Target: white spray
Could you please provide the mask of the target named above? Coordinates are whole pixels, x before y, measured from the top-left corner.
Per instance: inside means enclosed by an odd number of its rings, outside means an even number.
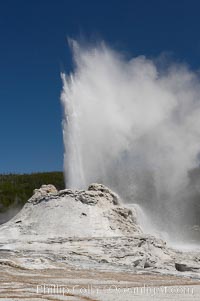
[[[71,188],[84,188],[92,182],[100,182],[110,187],[120,194],[125,201],[132,203],[138,203],[151,214],[155,224],[164,231],[167,231],[175,235],[182,229],[184,224],[193,223],[184,220],[189,201],[184,198],[188,185],[188,171],[198,165],[198,155],[200,148],[200,82],[198,76],[184,65],[171,64],[164,70],[157,67],[155,62],[142,56],[136,57],[128,60],[108,47],[103,43],[97,46],[82,47],[73,41],[72,45],[75,67],[73,73],[69,75],[62,74],[63,90],[61,98],[64,110],[63,133],[65,149],[64,162],[66,185]]]

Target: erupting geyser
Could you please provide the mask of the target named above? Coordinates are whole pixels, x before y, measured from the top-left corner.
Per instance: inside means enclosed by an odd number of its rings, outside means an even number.
[[[199,213],[190,204],[190,194],[188,172],[199,164],[198,157],[200,146],[200,81],[198,75],[190,70],[185,65],[171,64],[165,69],[158,67],[157,63],[142,56],[136,57],[128,60],[102,43],[97,46],[83,47],[72,41],[72,46],[75,65],[74,72],[69,75],[62,74],[63,83],[62,102],[64,109],[63,131],[65,148],[65,155],[64,159],[66,178],[66,186],[72,188],[84,188],[92,182],[100,182],[110,187],[118,193],[126,202],[139,204],[152,219],[155,227],[167,232],[173,238],[182,237],[192,225],[197,224]]]

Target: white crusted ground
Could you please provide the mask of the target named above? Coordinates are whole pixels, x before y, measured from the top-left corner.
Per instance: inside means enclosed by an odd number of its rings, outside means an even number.
[[[200,253],[183,253],[168,248],[163,240],[144,234],[137,223],[137,214],[135,210],[130,210],[123,205],[118,196],[106,187],[99,184],[91,184],[87,191],[74,191],[68,190],[58,191],[51,185],[46,185],[39,189],[16,216],[9,222],[0,226],[0,265],[8,272],[16,275],[16,271],[36,271],[48,269],[52,271],[74,269],[84,270],[105,271],[116,273],[155,275],[169,275],[189,277],[193,279],[200,279]],[[107,300],[104,295],[103,300]]]

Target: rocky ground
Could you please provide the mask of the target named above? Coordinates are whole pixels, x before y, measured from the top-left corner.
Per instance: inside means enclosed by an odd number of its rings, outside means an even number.
[[[163,240],[144,234],[137,222],[137,213],[134,209],[130,210],[124,206],[117,195],[103,185],[97,184],[91,184],[87,191],[81,191],[63,190],[58,192],[53,186],[47,185],[36,191],[33,196],[19,213],[9,222],[0,226],[0,245],[1,287],[0,299],[7,300],[111,300],[132,300],[133,296],[132,288],[173,286],[186,288],[186,285],[196,290],[196,295],[182,291],[174,295],[169,291],[158,291],[154,296],[163,300],[178,300],[173,299],[181,296],[182,300],[194,300],[200,298],[199,290],[200,268],[200,252],[182,252],[169,248]],[[134,292],[134,300],[148,300],[153,297],[144,292],[141,294]],[[93,291],[84,289],[90,285],[97,286],[98,294]],[[64,295],[60,293],[59,288],[66,287]],[[122,289],[123,299],[118,287]]]
[[[10,300],[14,301],[23,300],[74,300],[101,300],[105,301],[118,300],[157,300],[199,300],[200,292],[199,282],[191,279],[173,276],[168,276],[153,274],[136,274],[132,272],[122,272],[100,271],[96,269],[86,270],[67,266],[63,267],[59,266],[55,269],[21,269],[17,267],[4,266],[1,266],[0,283],[0,300]]]

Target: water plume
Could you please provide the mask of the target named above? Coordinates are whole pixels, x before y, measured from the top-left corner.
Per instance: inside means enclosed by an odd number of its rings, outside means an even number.
[[[74,70],[70,75],[62,74],[63,88],[61,99],[63,106],[63,133],[65,149],[64,163],[66,186],[72,188],[86,188],[91,182],[99,182],[109,186],[121,195],[125,202],[138,203],[151,218],[155,226],[161,230],[167,232],[175,239],[184,238],[188,229],[193,226],[193,221],[197,214],[194,208],[190,208],[190,193],[188,172],[199,165],[198,155],[200,148],[200,81],[197,73],[191,70],[185,64],[170,63],[165,69],[158,66],[156,61],[140,56],[127,59],[120,53],[103,44],[82,46],[75,41],[71,41],[74,63]]]

